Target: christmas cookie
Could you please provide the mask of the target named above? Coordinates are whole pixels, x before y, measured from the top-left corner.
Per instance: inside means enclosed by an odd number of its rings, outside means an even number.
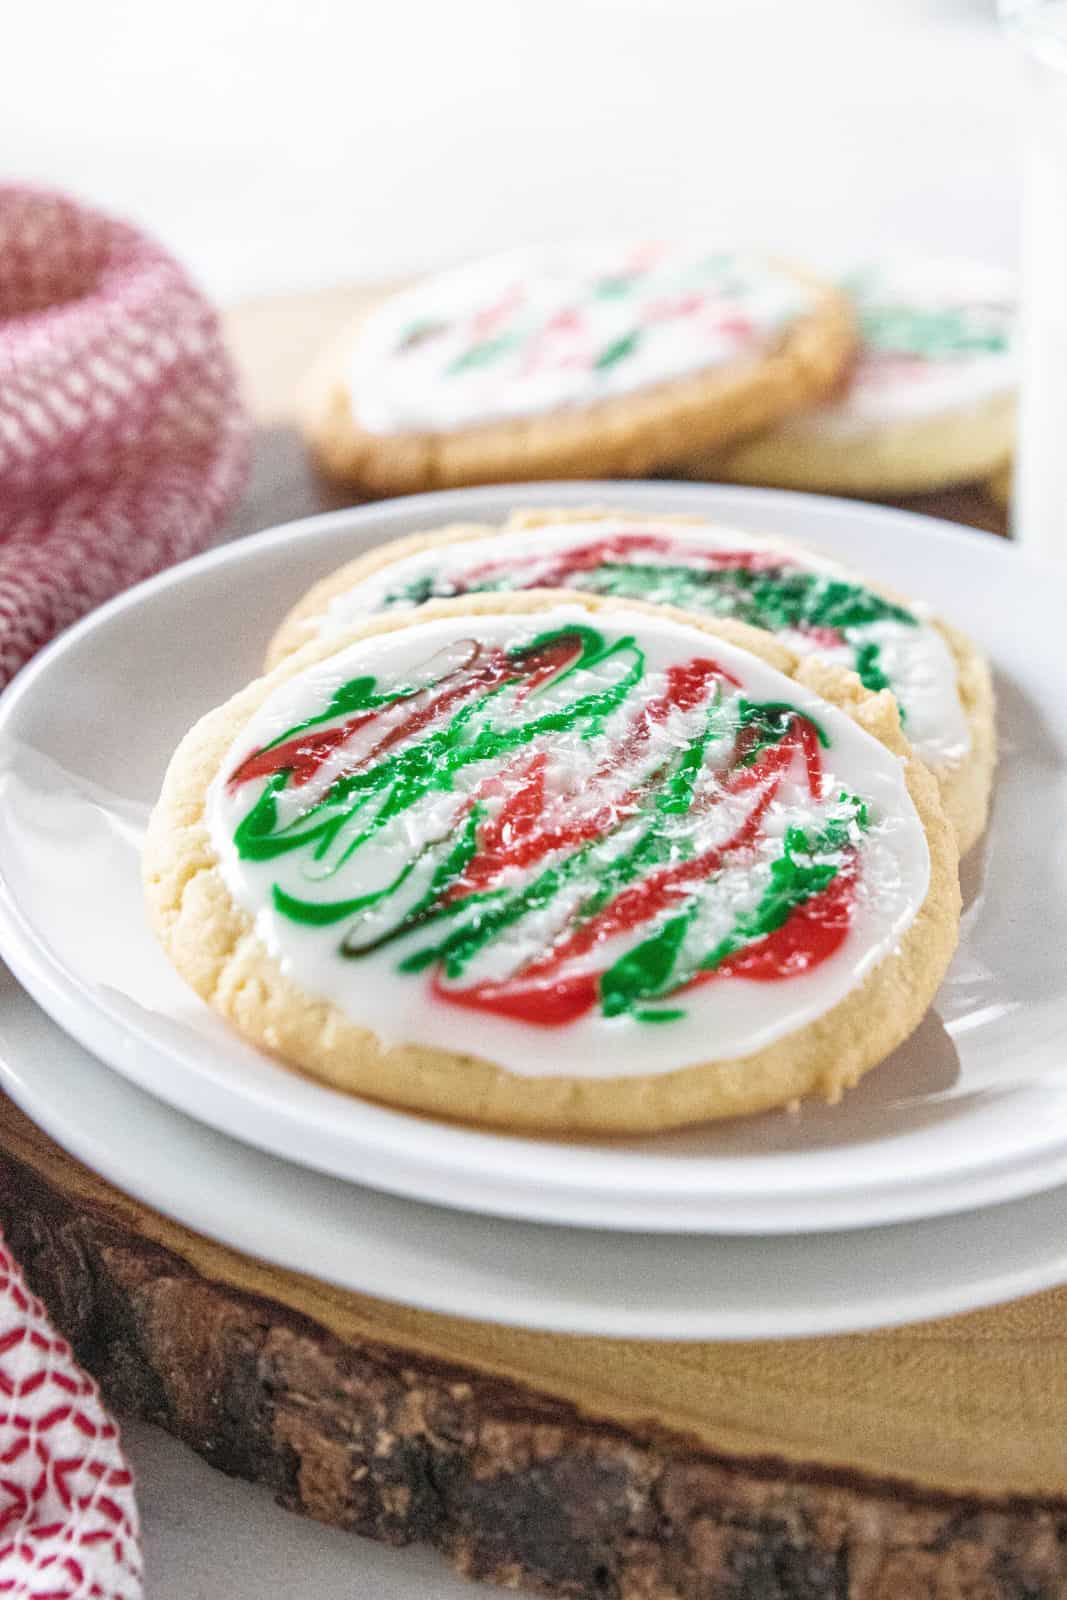
[[[1012,279],[1003,271],[970,263],[901,263],[872,267],[854,276],[847,284],[857,307],[861,339],[859,354],[839,396],[724,454],[709,452],[699,458],[699,475],[719,480],[823,491],[878,495],[934,491],[985,478],[1004,462],[1014,443],[1017,377],[1014,345],[1016,312]]]
[[[305,431],[322,465],[329,474],[377,493],[399,493],[452,485],[553,477],[638,476],[765,428],[828,393],[853,348],[852,314],[846,297],[797,270],[756,257],[691,246],[614,244],[510,253],[430,279],[381,303],[326,358],[310,382]]]
[[[176,752],[149,828],[144,865],[150,917],[176,968],[251,1041],[334,1086],[396,1105],[497,1126],[558,1131],[645,1131],[766,1109],[814,1093],[834,1099],[911,1032],[928,1006],[956,943],[959,906],[956,845],[933,780],[903,740],[892,696],[866,692],[856,678],[734,623],[694,623],[678,612],[559,591],[438,602],[309,646],[201,721]]]
[[[454,527],[388,544],[353,562],[315,586],[289,616],[271,644],[271,664],[313,637],[331,638],[367,615],[407,608],[434,598],[540,587],[564,587],[676,606],[696,614],[733,618],[775,633],[797,653],[811,653],[856,671],[868,689],[890,688],[897,698],[908,740],[938,779],[963,852],[974,843],[986,823],[994,760],[993,698],[988,668],[970,641],[930,615],[924,607],[878,589],[835,562],[794,546],[691,519],[586,511],[520,513],[500,532],[484,526]]]

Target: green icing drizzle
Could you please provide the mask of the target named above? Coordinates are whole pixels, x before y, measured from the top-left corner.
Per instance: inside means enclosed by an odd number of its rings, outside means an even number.
[[[865,687],[875,692],[892,687],[890,681],[882,669],[880,663],[880,649],[875,641],[865,641],[855,646],[855,669]],[[902,723],[906,719],[906,710],[901,704],[899,710]]]
[[[1010,347],[1009,332],[999,319],[991,319],[988,308],[976,307],[927,308],[901,304],[887,304],[864,309],[860,316],[861,333],[866,344],[882,353],[916,356],[933,361],[988,354],[1004,354]]]
[[[575,282],[571,302],[540,310],[528,284],[515,282],[494,302],[471,306],[445,321],[435,316],[420,317],[398,334],[393,351],[400,358],[449,332],[464,341],[459,351],[441,362],[441,376],[448,378],[481,369],[520,349],[538,352],[546,337],[570,339],[568,361],[573,364],[576,356],[591,378],[630,357],[651,335],[638,307],[634,307],[629,327],[598,353],[589,336],[595,327],[596,306],[616,302],[625,311],[625,302],[644,293],[665,304],[682,295],[667,317],[692,317],[704,307],[684,303],[685,290],[699,297],[708,293],[723,301],[735,301],[744,296],[748,285],[739,263],[730,255],[714,254],[695,261],[649,261],[643,264],[624,259],[616,267]]]
[[[692,566],[609,562],[582,577],[582,585],[613,596],[638,598],[717,615],[730,616],[768,630],[827,628],[842,632],[886,619],[913,625],[916,619],[907,610],[860,586],[816,572],[787,568],[753,571],[739,567],[701,569]]]
[[[594,365],[597,370],[603,370],[613,367],[635,353],[640,343],[640,334],[636,330],[628,333],[607,346],[596,358]]]
[[[727,565],[704,568],[688,564],[605,560],[595,567],[581,570],[572,586],[617,598],[633,598],[715,616],[734,618],[771,632],[828,630],[841,636],[853,649],[853,666],[865,687],[874,691],[893,687],[881,665],[878,641],[856,637],[856,631],[886,620],[914,628],[918,619],[906,608],[862,586],[827,574],[785,566],[759,570]],[[399,605],[420,605],[434,598],[470,592],[498,592],[523,587],[519,566],[511,574],[503,570],[471,581],[449,579],[427,571],[385,596],[383,610]],[[901,718],[906,721],[906,709],[901,705]]]
[[[605,299],[613,299],[622,298],[632,292],[638,280],[633,274],[602,277],[594,284],[593,293],[596,298]]]
[[[726,709],[718,680],[710,682],[703,724],[682,745],[672,745],[657,769],[644,775],[630,803],[615,807],[590,837],[565,838],[519,882],[464,882],[478,864],[479,836],[489,814],[476,797],[444,834],[412,855],[389,882],[372,892],[326,900],[302,897],[273,884],[272,903],[277,914],[312,929],[348,924],[337,953],[354,960],[400,940],[431,934],[401,956],[397,970],[414,974],[436,966],[448,981],[462,980],[475,957],[524,920],[568,893],[564,939],[581,939],[602,914],[612,918],[626,895],[654,894],[646,913],[651,929],[600,975],[598,996],[603,1013],[660,1025],[685,1013],[653,1004],[783,926],[796,908],[825,889],[849,858],[867,821],[866,807],[856,796],[841,795],[818,832],[787,828],[780,853],[765,864],[766,883],[756,907],[735,917],[732,929],[709,950],[700,926],[719,872],[713,868],[685,875],[661,897],[655,874],[678,874],[695,849],[686,820],[696,801],[711,745],[729,739],[733,747],[718,781],[755,763],[806,724],[813,732],[813,750],[828,743],[826,732],[787,703],[734,699]],[[292,765],[271,772],[233,835],[241,859],[265,863],[296,850],[308,853],[308,876],[327,881],[390,822],[435,793],[449,793],[465,768],[484,762],[499,770],[549,733],[591,738],[635,695],[645,675],[644,654],[630,635],[608,642],[594,628],[576,625],[544,634],[505,656],[506,672],[493,683],[472,673],[470,696],[355,770],[341,773],[318,799],[283,826],[278,801],[294,777]],[[325,709],[263,748],[268,752],[333,718],[400,704],[411,689],[382,692],[366,674],[340,686]],[[568,703],[538,707],[538,691],[516,693],[527,671],[543,670],[544,651],[556,651],[551,681],[558,687],[583,669],[612,665],[610,681],[577,692]],[[689,666],[706,675],[715,668],[698,661]]]
[[[608,560],[581,571],[573,586],[619,598],[633,598],[741,620],[769,631],[822,628],[844,633],[883,620],[915,626],[918,619],[907,609],[863,587],[829,575],[785,566],[757,571],[737,566],[700,567],[682,564]],[[524,587],[518,568],[514,574],[501,572],[471,581],[458,578],[453,581],[429,571],[386,595],[382,608],[423,603],[430,599],[471,592],[498,592]]]
[[[747,943],[782,926],[796,906],[827,887],[840,869],[839,853],[847,847],[854,830],[865,830],[869,824],[866,805],[859,797],[842,794],[840,798],[841,814],[814,836],[798,826],[787,829],[782,854],[771,864],[771,881],[754,912],[739,919],[732,933],[712,950],[702,961],[703,970],[713,970]]]
[[[507,334],[491,339],[482,341],[471,346],[455,358],[446,369],[446,373],[450,375],[489,365],[514,348],[520,342],[518,334]]]

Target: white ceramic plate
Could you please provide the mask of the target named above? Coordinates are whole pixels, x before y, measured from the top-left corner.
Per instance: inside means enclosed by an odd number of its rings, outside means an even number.
[[[0,949],[39,1002],[77,1039],[133,1081],[221,1131],[305,1165],[409,1196],[477,1211],[601,1227],[757,1233],[847,1228],[957,1211],[1038,1191],[1067,1180],[1067,829],[1067,679],[1061,618],[1067,613],[1067,576],[1032,566],[1002,542],[901,513],[802,496],[670,485],[573,485],[466,491],[335,513],[218,550],[123,596],[68,633],[21,675],[0,708]],[[739,526],[806,538],[929,600],[980,638],[996,663],[1003,756],[991,837],[966,865],[967,910],[961,951],[931,1013],[914,1037],[836,1109],[814,1108],[654,1139],[556,1145],[442,1125],[347,1098],[284,1070],[242,1044],[178,982],[145,930],[137,878],[137,834],[171,751],[190,722],[256,672],[265,639],[286,607],[318,575],[379,540],[458,518],[499,518],[516,503],[590,502],[704,512]]]
[[[63,1146],[122,1189],[187,1226],[264,1260],[361,1292],[450,1314],[532,1328],[616,1337],[741,1339],[824,1335],[920,1320],[1011,1299],[1067,1281],[1067,1189],[967,1215],[807,1238],[640,1235],[491,1219],[399,1199],[303,1169],[225,1138],[148,1096],[89,1056],[51,1022],[0,965],[0,1085]]]

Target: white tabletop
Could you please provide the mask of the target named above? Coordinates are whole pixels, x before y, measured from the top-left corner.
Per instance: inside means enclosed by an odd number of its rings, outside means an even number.
[[[268,1491],[223,1476],[165,1433],[133,1421],[123,1424],[124,1443],[137,1475],[146,1564],[146,1594],[153,1600],[258,1600],[269,1594],[280,1600],[422,1600],[471,1600],[471,1585],[454,1575],[439,1553],[421,1546],[395,1549],[278,1509]],[[481,1586],[477,1593],[489,1600],[505,1591]]]

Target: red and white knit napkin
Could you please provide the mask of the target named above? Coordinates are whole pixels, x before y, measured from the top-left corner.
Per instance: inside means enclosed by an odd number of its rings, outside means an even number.
[[[131,1475],[121,1453],[116,1427],[105,1411],[94,1383],[77,1367],[68,1345],[55,1334],[39,1301],[29,1293],[18,1268],[0,1237],[0,1596],[22,1600],[141,1600],[142,1580],[138,1519]]]
[[[50,637],[111,595],[206,546],[243,484],[249,432],[215,314],[174,258],[138,230],[54,193],[0,184],[0,687]]]
[[[134,228],[53,193],[0,184],[0,688],[54,634],[118,591],[203,548],[215,534],[244,482],[249,430],[214,312],[170,254]],[[0,1597],[25,1600],[139,1600],[142,1593],[139,1530],[131,1476],[99,1394],[50,1325],[0,1238]]]

